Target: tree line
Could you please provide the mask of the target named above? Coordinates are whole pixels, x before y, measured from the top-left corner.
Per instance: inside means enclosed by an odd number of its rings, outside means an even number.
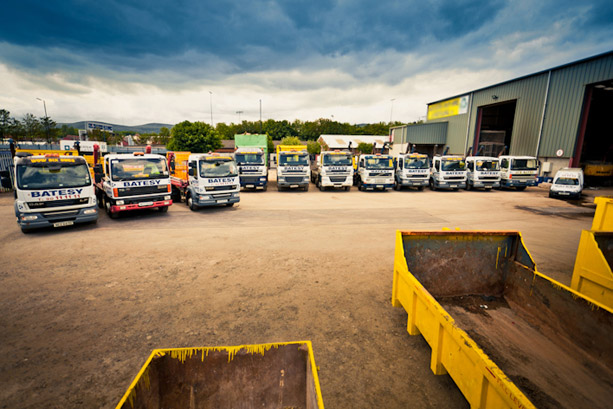
[[[356,124],[344,123],[324,118],[313,121],[304,121],[296,119],[292,122],[286,120],[244,121],[238,124],[219,123],[214,127],[207,123],[184,121],[175,125],[170,129],[162,127],[158,133],[147,133],[134,135],[129,130],[111,133],[99,130],[88,131],[89,140],[104,141],[111,145],[119,144],[127,135],[132,135],[136,144],[145,144],[150,143],[164,145],[170,150],[178,150],[204,152],[220,148],[224,139],[233,141],[234,135],[246,133],[268,135],[270,147],[273,141],[291,137],[299,140],[314,142],[323,134],[366,135],[388,135],[390,127],[403,124],[397,121],[392,123]],[[16,141],[29,140],[45,141],[51,144],[69,135],[78,135],[78,129],[65,125],[58,127],[56,122],[47,116],[38,118],[30,113],[25,114],[21,120],[11,117],[9,110],[0,109],[0,138],[12,137]],[[313,143],[313,149],[317,149]]]

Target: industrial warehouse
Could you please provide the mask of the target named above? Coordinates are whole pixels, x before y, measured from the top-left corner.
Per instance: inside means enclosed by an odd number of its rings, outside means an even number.
[[[427,109],[427,121],[423,124],[394,127],[390,130],[395,152],[407,151],[407,144],[414,145],[417,151],[430,154],[442,153],[446,148],[450,154],[466,155],[498,156],[502,154],[536,156],[541,162],[541,176],[552,177],[561,167],[583,167],[588,177],[597,182],[609,180],[613,173],[613,135],[607,117],[613,106],[613,51],[591,57],[504,82],[429,103]]]

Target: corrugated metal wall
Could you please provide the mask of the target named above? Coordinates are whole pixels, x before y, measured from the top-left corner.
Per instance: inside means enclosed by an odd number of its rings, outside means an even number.
[[[561,148],[564,152],[563,157],[568,158],[573,156],[580,123],[585,95],[586,85],[606,80],[613,79],[613,53],[601,58],[558,70],[552,71],[551,81],[547,109],[544,123],[543,134],[539,151],[539,156],[556,156],[556,151]]]
[[[399,127],[392,129],[393,142],[396,143],[429,144],[443,145],[446,143],[447,135],[447,122],[441,122],[437,123],[433,123],[410,125]]]
[[[538,156],[555,156],[557,150],[562,149],[566,158],[573,156],[581,117],[586,85],[597,82],[613,79],[613,53],[609,53],[597,58],[552,70],[545,119],[543,123],[543,132]],[[510,148],[509,153],[515,155],[535,155],[540,131],[549,73],[548,71],[476,91],[472,95],[472,107],[470,115],[470,127],[468,131],[468,147],[473,146],[479,108],[510,101],[517,100]],[[430,123],[448,122],[447,141],[451,153],[457,154],[464,153],[466,142],[468,113],[427,122]],[[493,95],[498,96],[494,101]]]

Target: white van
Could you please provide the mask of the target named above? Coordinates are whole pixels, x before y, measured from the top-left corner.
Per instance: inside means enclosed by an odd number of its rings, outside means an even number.
[[[584,183],[584,175],[582,169],[578,168],[563,168],[556,173],[549,191],[549,197],[556,197],[580,199]]]

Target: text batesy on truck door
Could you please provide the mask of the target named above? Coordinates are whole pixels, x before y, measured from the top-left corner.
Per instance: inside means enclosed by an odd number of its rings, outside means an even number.
[[[244,147],[236,150],[234,154],[234,157],[238,167],[241,187],[251,189],[260,189],[267,190],[268,176],[268,169],[266,165],[266,159],[264,150],[260,148]]]
[[[396,167],[394,183],[394,189],[399,190],[405,187],[415,187],[421,190],[429,184],[430,166],[430,161],[427,155],[416,153],[409,153],[407,154],[399,154],[396,158]]]
[[[432,190],[443,189],[449,189],[456,190],[460,188],[465,188],[466,184],[467,174],[465,166],[465,161],[463,157],[454,155],[447,155],[443,156],[435,156],[432,161],[432,165],[430,179],[430,187]]]
[[[311,170],[311,179],[321,191],[328,187],[343,188],[348,191],[353,184],[353,158],[351,152],[335,151],[323,151],[317,158]]]
[[[61,156],[57,154],[50,154],[42,156],[29,156],[16,157],[14,161],[15,189],[15,201],[14,208],[18,223],[24,233],[37,228],[66,226],[78,223],[96,222],[98,216],[94,189],[88,166],[84,158],[79,156]],[[10,188],[10,180],[7,175],[2,177],[2,185]]]
[[[102,169],[97,166],[96,181],[96,193],[101,204],[111,218],[117,217],[120,212],[151,208],[157,208],[164,213],[172,203],[170,178],[165,157],[155,154],[134,153],[132,154],[109,154],[104,157]]]
[[[377,154],[369,155],[361,155],[358,162],[357,182],[358,188],[361,191],[373,189],[372,190],[380,189],[384,191],[393,188],[394,184],[394,163],[392,156],[388,155]]]
[[[311,170],[310,169],[310,161],[306,146],[300,145],[279,145],[277,148],[277,185],[279,190],[286,188],[301,188],[307,192],[309,187]]]
[[[232,206],[240,201],[240,184],[237,165],[233,157],[227,154],[210,153],[208,154],[189,154],[187,161],[188,172],[178,172],[171,178],[174,196],[185,198],[186,205],[192,210],[196,210],[201,207],[221,205]]]

